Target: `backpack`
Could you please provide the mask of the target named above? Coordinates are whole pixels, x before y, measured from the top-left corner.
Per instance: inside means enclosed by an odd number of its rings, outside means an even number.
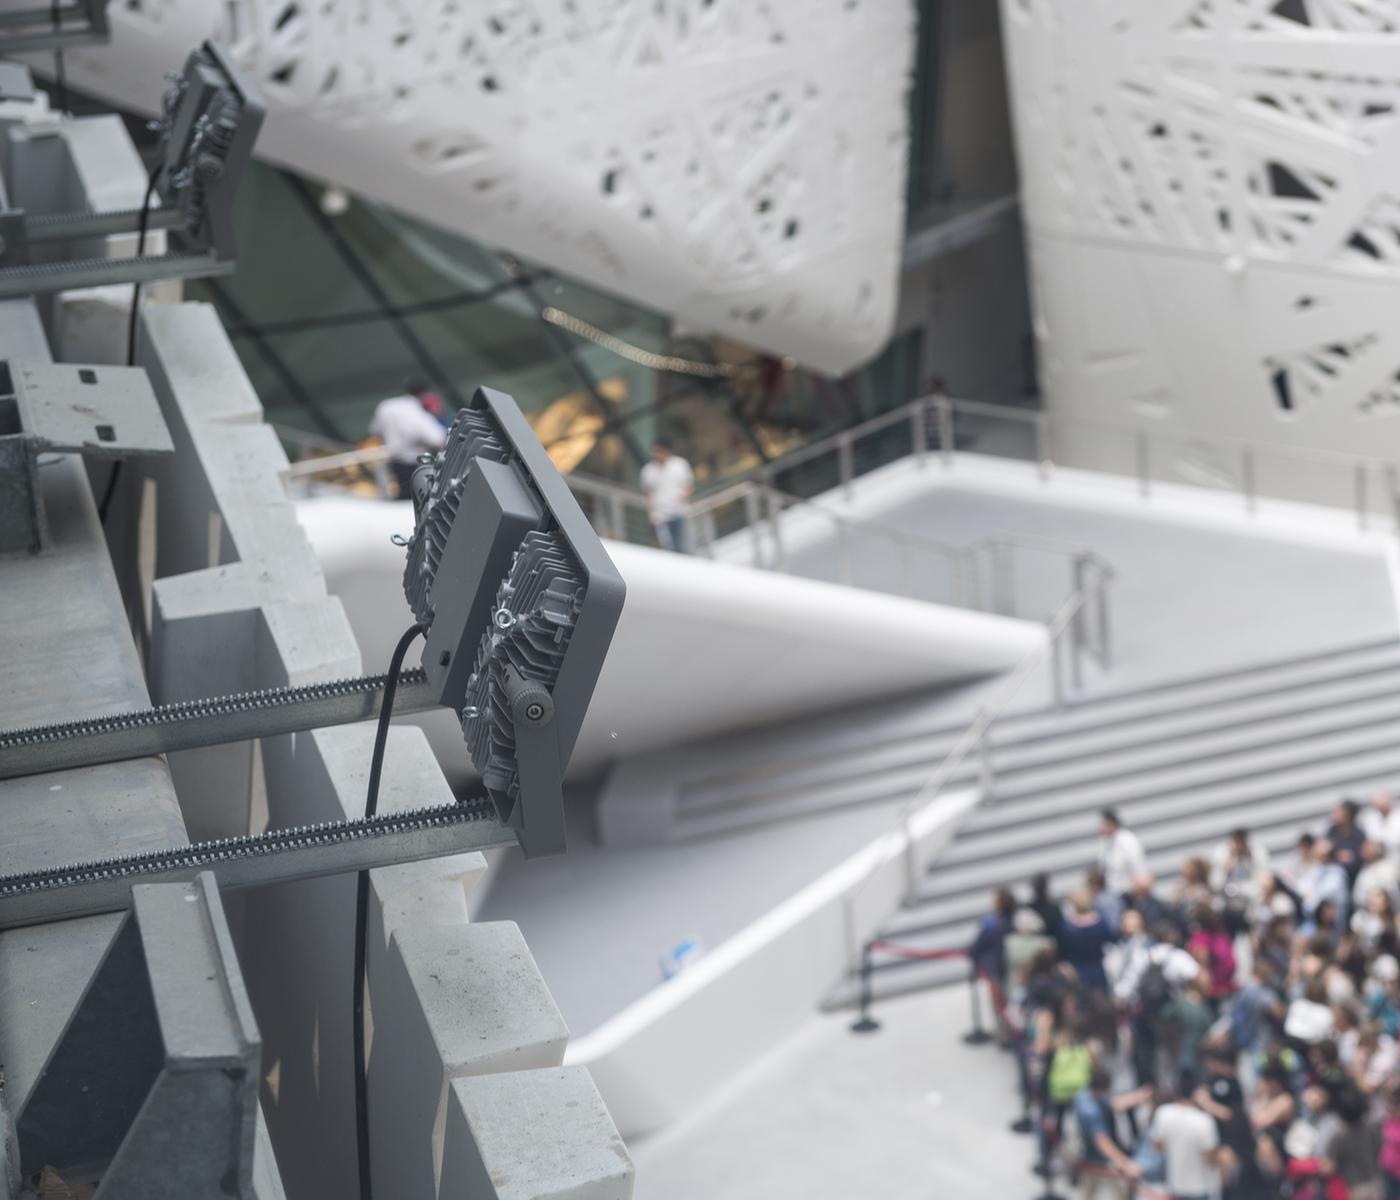
[[[1089,1085],[1092,1068],[1092,1059],[1089,1049],[1082,1043],[1073,1043],[1062,1046],[1055,1050],[1047,1076],[1047,1092],[1053,1102],[1063,1105],[1071,1103],[1078,1092]]]
[[[1152,962],[1143,972],[1140,978],[1138,988],[1139,1002],[1144,1016],[1151,1020],[1156,1018],[1172,997],[1172,990],[1161,965]]]

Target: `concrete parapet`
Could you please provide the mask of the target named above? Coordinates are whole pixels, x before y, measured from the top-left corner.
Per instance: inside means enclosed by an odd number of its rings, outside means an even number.
[[[370,1055],[372,1153],[375,1193],[407,1200],[433,1200],[437,1193],[450,1081],[458,1077],[561,1065],[569,1033],[514,922],[397,930],[391,938],[387,964],[373,995],[380,1014]],[[382,1014],[395,1012],[392,1022]]]
[[[188,304],[145,310],[138,345],[177,448],[175,459],[138,467],[121,483],[130,516],[147,478],[154,480],[158,578],[152,587],[149,669],[153,699],[162,702],[352,676],[361,670],[360,652],[338,599],[327,595],[323,576],[285,493],[286,459],[211,308]],[[371,872],[368,958],[372,1146],[377,1196],[435,1198],[451,1077],[479,1071],[513,1072],[561,1064],[568,1032],[515,925],[468,926],[467,896],[487,867],[480,853]],[[287,1195],[294,1200],[340,1199],[357,1191],[350,1040],[355,878],[344,876],[252,890],[225,898],[264,1045],[262,1100]],[[249,743],[170,755],[181,808],[195,839],[241,835],[257,817],[253,797],[265,795],[267,827],[278,829],[363,815],[375,727],[366,723],[262,740],[259,755]],[[453,796],[419,728],[398,725],[390,730],[379,802],[380,813],[450,803]],[[590,1082],[592,1125],[565,1123],[572,1155],[600,1152],[632,1169]],[[572,1114],[568,1077],[553,1092],[547,1080],[533,1084],[532,1103]],[[494,1134],[480,1157],[498,1164],[509,1147]]]
[[[633,1194],[634,1166],[587,1069],[579,1067],[557,1067],[453,1080],[450,1084],[439,1200],[628,1200]]]

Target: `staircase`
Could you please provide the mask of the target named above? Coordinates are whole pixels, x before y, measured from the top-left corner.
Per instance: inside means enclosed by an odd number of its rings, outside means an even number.
[[[1208,853],[1232,828],[1248,826],[1273,853],[1286,850],[1304,829],[1315,826],[1341,797],[1400,783],[1400,642],[1388,641],[1130,692],[1100,696],[1064,707],[1006,717],[995,726],[994,789],[931,867],[916,896],[879,933],[884,939],[929,949],[968,946],[995,886],[1024,884],[1036,871],[1048,872],[1056,894],[1078,885],[1096,856],[1099,809],[1112,805],[1145,845],[1151,870],[1161,878],[1173,875],[1187,856]],[[966,965],[959,961],[904,960],[877,966],[872,981],[876,997],[902,994],[966,978]],[[854,990],[848,982],[827,998],[831,1008],[851,1002]]]

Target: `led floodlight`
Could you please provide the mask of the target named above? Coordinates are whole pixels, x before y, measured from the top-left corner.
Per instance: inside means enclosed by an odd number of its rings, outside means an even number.
[[[511,397],[482,387],[454,422],[442,451],[414,474],[415,525],[404,578],[405,594],[418,621],[427,631],[422,665],[435,700],[459,713],[470,753],[503,823],[514,828],[527,858],[565,850],[562,780],[623,605],[625,585],[581,509]]]

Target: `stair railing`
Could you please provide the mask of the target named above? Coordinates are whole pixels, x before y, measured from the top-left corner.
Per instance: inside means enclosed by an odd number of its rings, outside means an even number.
[[[994,773],[990,739],[992,726],[1034,670],[1049,657],[1053,665],[1058,662],[1067,632],[1072,639],[1077,618],[1095,601],[1095,593],[1106,587],[1107,579],[1086,579],[1085,585],[1074,590],[1058,608],[1047,625],[1046,638],[1016,665],[967,727],[916,795],[904,806],[890,828],[876,842],[870,867],[843,897],[843,916],[849,963],[854,967],[860,959],[863,939],[858,926],[857,900],[897,854],[903,859],[903,892],[905,904],[915,900],[921,873],[917,817],[937,800],[969,755],[977,751],[980,757],[977,807],[994,795]],[[1061,674],[1057,666],[1054,672],[1057,684]]]

